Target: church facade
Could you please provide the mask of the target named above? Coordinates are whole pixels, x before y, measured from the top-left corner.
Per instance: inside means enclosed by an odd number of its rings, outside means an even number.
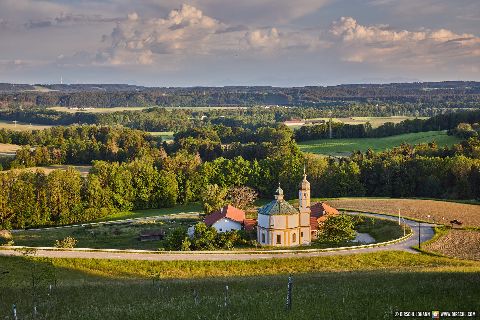
[[[284,247],[304,245],[308,245],[311,243],[310,204],[310,183],[307,181],[305,171],[304,177],[299,186],[299,209],[295,208],[284,199],[283,191],[279,185],[275,195],[275,200],[262,207],[258,211],[257,240],[259,244],[267,246],[279,246]]]

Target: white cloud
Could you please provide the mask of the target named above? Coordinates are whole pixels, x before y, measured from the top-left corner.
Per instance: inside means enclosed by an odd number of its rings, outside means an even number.
[[[255,47],[261,48],[272,47],[277,46],[280,42],[280,36],[278,30],[275,28],[268,28],[270,29],[260,30],[260,29],[245,33],[245,37],[247,42],[250,46]]]
[[[149,64],[153,63],[155,55],[176,53],[181,55],[187,54],[207,52],[212,48],[206,45],[209,39],[219,32],[227,27],[217,20],[207,16],[200,10],[189,5],[183,5],[180,9],[171,11],[166,18],[155,18],[145,19],[135,12],[128,14],[127,19],[118,22],[116,26],[110,35],[104,37],[104,42],[109,44],[109,47],[99,54],[102,58],[106,58],[106,61],[113,64]]]
[[[425,29],[414,31],[392,29],[387,25],[361,25],[353,17],[343,17],[333,23],[330,29],[331,35],[337,49],[341,54],[343,60],[353,62],[375,62],[388,61],[392,63],[403,63],[408,62],[416,64],[428,64],[432,65],[452,62],[458,58],[472,57],[479,56],[480,44],[480,39],[472,34],[459,34],[446,29],[433,30]]]

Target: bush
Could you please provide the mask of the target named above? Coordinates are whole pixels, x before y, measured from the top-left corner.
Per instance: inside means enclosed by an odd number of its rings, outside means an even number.
[[[348,215],[344,214],[329,217],[322,225],[318,239],[318,241],[323,242],[339,243],[345,241],[353,240],[356,234],[354,229],[355,227],[355,223],[352,217]]]
[[[54,246],[58,248],[74,248],[77,244],[78,242],[79,241],[74,238],[69,236],[61,240],[55,240]]]
[[[0,230],[0,245],[11,245],[8,243],[11,243],[13,238],[13,237],[10,231],[6,230]]]

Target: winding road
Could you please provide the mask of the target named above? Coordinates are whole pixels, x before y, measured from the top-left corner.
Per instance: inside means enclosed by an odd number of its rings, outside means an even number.
[[[423,223],[418,227],[419,223],[408,219],[402,219],[412,229],[413,233],[410,237],[398,242],[381,246],[362,248],[333,250],[329,251],[311,250],[288,250],[248,251],[244,252],[240,251],[215,251],[207,252],[203,251],[191,252],[171,252],[132,250],[106,250],[84,249],[63,250],[41,249],[37,249],[35,255],[39,257],[60,258],[83,258],[106,259],[141,260],[173,261],[176,260],[216,261],[225,260],[244,260],[273,259],[299,257],[315,257],[320,256],[343,255],[391,250],[396,250],[419,253],[411,248],[419,244],[418,232],[420,229],[420,241],[424,242],[432,238],[434,234],[434,224]],[[366,216],[391,220],[398,221],[397,217],[379,214],[358,213],[352,212],[348,214],[356,215],[360,214]],[[7,256],[16,256],[23,254],[17,250],[10,249],[0,250],[0,255]]]

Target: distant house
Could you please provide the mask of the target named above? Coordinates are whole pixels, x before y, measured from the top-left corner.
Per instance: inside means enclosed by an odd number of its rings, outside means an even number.
[[[324,202],[316,203],[310,207],[311,211],[310,222],[312,235],[312,239],[316,239],[318,235],[318,231],[322,224],[327,218],[331,216],[335,216],[339,214],[339,211],[331,206]]]
[[[252,224],[250,220],[246,220],[244,211],[240,209],[234,207],[230,205],[226,205],[226,206],[206,216],[204,220],[205,224],[208,226],[214,227],[218,232],[224,232],[243,229],[246,221],[249,228]]]

